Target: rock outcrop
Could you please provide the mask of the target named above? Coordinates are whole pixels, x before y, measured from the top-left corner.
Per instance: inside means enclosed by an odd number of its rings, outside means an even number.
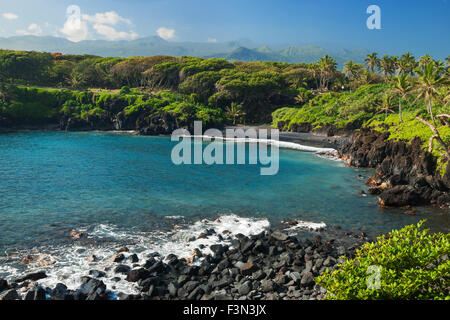
[[[443,175],[438,168],[436,158],[422,148],[422,142],[419,138],[415,138],[409,143],[398,141],[389,140],[389,133],[381,133],[365,129],[360,131],[355,133],[351,142],[340,150],[340,156],[349,165],[357,167],[371,167],[377,169],[376,173],[367,181],[370,193],[378,195],[380,204],[386,206],[398,206],[428,204],[435,204],[442,207],[450,206],[450,161]]]

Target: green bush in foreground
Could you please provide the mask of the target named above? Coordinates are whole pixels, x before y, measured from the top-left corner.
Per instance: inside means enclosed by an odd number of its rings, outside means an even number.
[[[421,230],[424,221],[420,221],[417,225],[411,225],[399,230],[394,230],[386,236],[378,237],[378,241],[364,244],[356,253],[354,259],[348,259],[333,272],[327,271],[315,279],[316,283],[328,290],[326,299],[347,300],[386,299],[400,299],[404,300],[419,299],[435,299],[450,300],[450,261],[448,256],[450,251],[450,235],[441,233],[430,234],[428,229]]]

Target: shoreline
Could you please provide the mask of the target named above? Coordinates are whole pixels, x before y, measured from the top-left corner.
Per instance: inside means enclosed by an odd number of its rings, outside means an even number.
[[[299,132],[283,131],[279,131],[279,140],[281,141],[297,143],[302,144],[309,146],[323,148],[332,148],[338,150],[343,146],[348,143],[349,143],[352,137],[352,134],[346,135],[342,135],[328,136],[325,134],[309,132]],[[269,125],[263,126],[229,126],[224,129],[256,129],[257,133],[259,132],[259,129],[265,129],[270,133],[270,129],[276,129]]]
[[[315,236],[299,238],[290,236],[285,230],[267,231],[262,233],[248,236],[235,235],[233,239],[228,238],[232,245],[212,244],[208,248],[213,254],[201,253],[203,260],[181,258],[170,254],[163,256],[158,253],[148,257],[136,259],[136,253],[128,249],[120,249],[107,259],[110,263],[107,270],[89,269],[89,274],[81,276],[81,284],[75,288],[70,288],[62,281],[53,286],[41,286],[38,281],[49,277],[46,273],[39,270],[7,283],[0,281],[4,285],[0,290],[0,300],[13,297],[26,300],[45,299],[59,300],[152,299],[216,300],[239,299],[247,300],[272,299],[321,299],[325,293],[321,288],[315,285],[313,278],[324,271],[323,267],[335,266],[342,252],[351,255],[357,245],[343,246],[339,244],[339,239],[324,239],[326,234],[318,232]],[[113,272],[118,274],[108,279],[109,281],[120,276],[129,282],[138,285],[139,293],[126,293],[109,289],[106,285],[105,272]],[[361,244],[369,239],[363,234],[359,235],[341,231],[344,235],[350,237]],[[303,134],[299,136],[324,141],[325,137],[312,134]],[[286,227],[295,227],[299,222],[287,222]],[[287,133],[293,140],[299,135]],[[326,227],[326,233],[335,229],[331,227]],[[206,233],[218,234],[216,232],[205,230]],[[226,234],[220,233],[221,238],[226,238]],[[117,133],[131,133],[121,131]]]
[[[292,231],[296,228],[307,230],[309,226],[294,220],[286,221],[282,227],[273,231],[267,227],[263,231],[246,236],[240,233],[232,234],[219,228],[210,228],[198,238],[218,237],[224,239],[205,246],[200,246],[184,257],[169,254],[162,256],[158,251],[142,256],[125,246],[120,248],[113,254],[104,258],[106,262],[104,269],[91,269],[87,275],[81,276],[80,284],[71,288],[61,280],[53,285],[44,285],[47,276],[44,267],[7,282],[0,280],[0,300],[12,298],[26,300],[168,300],[176,299],[189,300],[306,300],[322,298],[326,292],[314,283],[314,277],[324,272],[326,268],[333,269],[338,262],[341,255],[351,256],[358,246],[369,240],[364,234],[359,235],[344,231],[337,227],[326,227],[320,224],[312,225],[309,237],[292,236]],[[138,292],[125,293],[106,284],[120,277],[136,287]],[[90,255],[88,259],[100,259]]]
[[[334,136],[330,137],[325,135],[313,133],[301,133],[297,132],[279,131],[279,142],[290,142],[317,148],[331,148],[338,150],[344,145],[350,141],[351,135]],[[26,126],[6,128],[0,128],[0,134],[10,134],[22,131],[37,131],[72,132],[92,132],[119,133],[139,135],[139,131],[135,130],[89,130],[73,131],[61,130],[58,125],[51,125],[47,126]],[[267,139],[270,139],[270,129],[276,129],[270,126],[227,126],[221,131],[225,134],[225,129],[256,129],[257,134],[259,134],[259,129],[267,129],[269,134]],[[170,135],[163,134],[161,135],[152,135],[155,136],[163,136],[170,137]],[[146,134],[141,136],[147,136]]]

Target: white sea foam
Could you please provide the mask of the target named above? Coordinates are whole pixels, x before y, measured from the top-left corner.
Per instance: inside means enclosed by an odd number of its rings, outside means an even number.
[[[290,227],[285,229],[285,231],[288,231],[291,235],[300,229],[317,230],[327,227],[325,226],[327,225],[323,222],[318,223],[316,222],[312,222],[300,220],[296,220],[296,224]]]
[[[164,217],[165,219],[174,220],[184,219],[184,217],[182,216],[177,215],[173,216],[166,216]]]
[[[249,138],[248,137],[242,138],[216,137],[205,135],[180,135],[183,137],[201,138],[212,139],[212,138],[225,141],[230,141],[238,143],[261,143],[278,146],[280,148],[292,149],[302,151],[321,153],[332,153],[334,154],[338,152],[333,148],[324,148],[309,146],[304,145],[292,142],[275,140],[273,139]]]
[[[78,288],[82,276],[89,275],[89,270],[97,270],[106,272],[106,277],[102,278],[108,289],[118,292],[131,293],[137,293],[138,289],[135,284],[125,280],[125,275],[114,273],[114,265],[108,260],[116,251],[125,244],[129,249],[131,253],[125,253],[125,257],[132,253],[137,253],[140,262],[144,262],[150,253],[158,252],[162,257],[172,253],[180,257],[191,257],[193,249],[205,246],[201,251],[205,254],[211,253],[209,246],[217,243],[230,244],[233,235],[240,233],[249,235],[261,233],[269,227],[269,221],[265,219],[244,218],[233,215],[227,215],[214,220],[202,220],[189,225],[176,226],[169,232],[155,231],[150,233],[125,231],[111,225],[99,225],[89,232],[88,237],[94,240],[113,240],[106,243],[114,243],[109,245],[93,245],[85,246],[76,240],[73,245],[68,245],[45,249],[55,262],[52,266],[40,267],[39,263],[31,264],[24,272],[8,264],[0,264],[0,274],[6,274],[8,279],[15,279],[29,273],[44,269],[48,277],[38,282],[45,286],[54,287],[58,282],[62,282],[70,289]],[[214,229],[216,233],[204,239],[197,238],[207,229]],[[97,256],[97,262],[90,262],[86,259],[91,255]],[[31,252],[23,252],[18,254],[21,257]],[[112,281],[113,277],[120,277],[120,281]],[[221,241],[219,235],[224,236]]]
[[[102,131],[105,132],[109,133],[126,134],[135,134],[139,131],[135,130],[111,130],[107,131]],[[102,132],[101,130],[100,132]]]
[[[258,234],[268,229],[271,223],[266,219],[260,219],[240,217],[236,215],[224,215],[215,220],[203,220],[190,224],[175,225],[170,231],[139,232],[122,230],[112,225],[99,224],[88,233],[88,238],[100,243],[105,240],[107,244],[98,245],[98,244],[83,245],[83,242],[76,241],[71,245],[64,245],[45,249],[45,253],[40,253],[44,257],[49,257],[56,263],[46,267],[41,267],[38,263],[29,265],[26,270],[20,270],[9,264],[0,264],[0,274],[6,274],[9,280],[18,278],[28,273],[40,270],[45,271],[48,277],[37,281],[44,286],[53,287],[59,282],[63,283],[70,289],[78,289],[81,277],[89,275],[89,270],[98,270],[106,273],[106,277],[101,278],[109,290],[133,294],[139,292],[136,284],[125,280],[125,275],[114,273],[115,264],[109,261],[112,255],[125,244],[130,249],[129,253],[124,253],[126,257],[131,254],[136,253],[141,264],[148,259],[148,254],[157,252],[163,257],[169,254],[176,254],[179,258],[192,257],[193,249],[203,247],[200,251],[204,254],[211,254],[210,246],[217,243],[230,245],[235,235],[240,233],[247,236]],[[297,225],[287,230],[294,233],[297,228],[316,229],[325,227],[325,223],[298,221]],[[214,229],[215,233],[205,238],[199,238],[200,234],[209,229]],[[98,259],[94,262],[89,262],[87,258],[94,254]],[[19,253],[19,258],[36,250]],[[114,277],[120,277],[118,281],[113,280]],[[125,259],[124,264],[131,266]]]

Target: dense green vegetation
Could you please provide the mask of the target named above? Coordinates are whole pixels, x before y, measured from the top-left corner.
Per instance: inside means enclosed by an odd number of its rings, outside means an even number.
[[[104,58],[86,55],[82,56],[0,50],[0,75],[5,83],[38,86],[84,90],[91,88],[119,89],[125,86],[147,92],[165,90],[184,95],[197,103],[209,108],[226,110],[234,102],[242,107],[242,121],[250,122],[271,122],[271,113],[278,108],[288,105],[295,105],[297,95],[306,89],[321,92],[329,90],[340,90],[345,83],[345,76],[336,69],[336,62],[330,57],[325,57],[316,63],[304,64],[294,64],[275,62],[230,62],[224,59],[205,59],[189,57],[179,58],[164,56],[125,58]]]
[[[450,300],[450,294],[448,285],[450,280],[450,261],[448,255],[450,251],[450,235],[439,233],[430,234],[428,229],[422,229],[423,220],[416,225],[407,226],[399,230],[394,230],[387,235],[379,236],[378,241],[366,243],[357,251],[354,258],[345,260],[333,273],[328,270],[314,281],[328,290],[326,299],[347,300],[356,300],[399,299],[403,300],[422,299]]]
[[[220,124],[225,122],[227,116],[223,110],[209,108],[198,103],[189,96],[175,93],[165,90],[154,92],[147,94],[124,87],[120,91],[120,93],[83,91],[63,89],[45,89],[20,86],[9,86],[6,91],[12,98],[11,103],[0,103],[1,112],[13,120],[23,123],[37,123],[59,118],[61,116],[84,119],[90,116],[103,117],[123,111],[126,116],[130,116],[142,114],[150,116],[162,110],[172,113],[181,119],[197,119],[210,124]]]
[[[334,59],[326,55],[315,63],[247,62],[197,58],[160,56],[125,58],[104,58],[88,55],[70,55],[4,50],[0,50],[0,94],[1,116],[18,120],[40,122],[63,115],[82,119],[91,116],[111,115],[123,111],[128,116],[133,115],[150,116],[161,110],[175,115],[181,120],[198,118],[220,124],[257,123],[270,123],[284,130],[296,130],[304,124],[308,124],[306,130],[327,127],[353,130],[366,126],[391,133],[391,138],[409,141],[416,136],[422,137],[425,147],[439,157],[443,165],[449,158],[449,57],[444,63],[426,55],[417,60],[409,53],[397,57],[385,55],[380,58],[374,53],[367,56],[364,65],[349,60],[340,73]]]
[[[283,130],[301,130],[318,129],[328,125],[338,129],[347,129],[352,130],[364,127],[370,127],[382,132],[386,131],[390,132],[390,139],[409,142],[416,137],[420,137],[423,142],[423,148],[437,156],[442,175],[450,156],[450,144],[449,127],[450,115],[449,96],[450,92],[449,81],[449,58],[446,59],[446,64],[434,60],[429,56],[425,56],[416,61],[414,57],[408,53],[399,58],[395,57],[384,56],[379,60],[376,53],[368,55],[366,62],[366,69],[360,64],[350,61],[346,63],[343,69],[348,81],[346,85],[350,90],[346,92],[336,92],[330,91],[305,99],[300,94],[296,99],[304,104],[300,106],[289,106],[279,109],[272,113],[273,125]],[[384,79],[380,82],[374,73],[377,69]]]
[[[274,126],[278,126],[279,122],[283,121],[282,130],[291,130],[294,124],[308,123],[312,124],[313,128],[319,128],[325,125],[333,125],[339,128],[344,128],[348,125],[352,125],[356,128],[360,127],[363,123],[372,118],[377,111],[377,103],[379,103],[383,93],[390,89],[387,84],[382,83],[380,84],[364,85],[359,87],[355,92],[345,92],[341,93],[333,92],[329,92],[314,96],[302,108],[294,107],[287,107],[281,108],[272,113],[273,121]]]

